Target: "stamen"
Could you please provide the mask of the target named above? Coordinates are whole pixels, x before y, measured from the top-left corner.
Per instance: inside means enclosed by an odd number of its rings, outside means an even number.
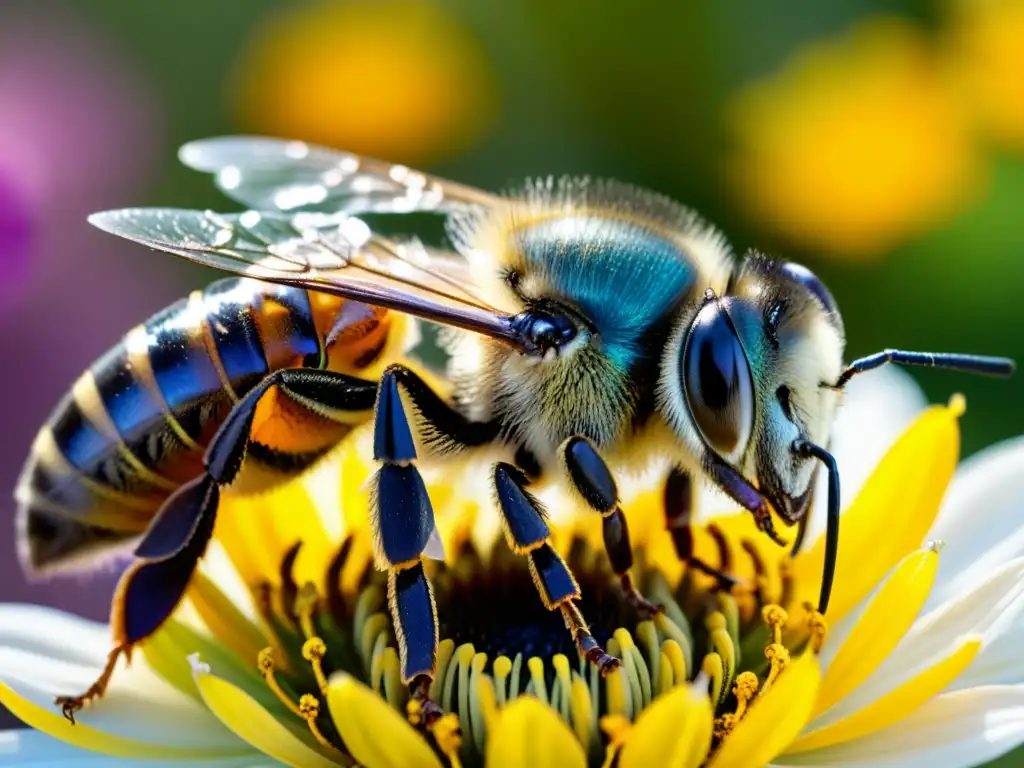
[[[512,669],[512,662],[508,657],[503,655],[495,659],[492,670],[494,675],[496,697],[498,706],[504,706],[506,702],[506,696],[507,686],[506,681]]]
[[[721,656],[717,653],[713,652],[706,655],[703,660],[702,667],[702,672],[710,678],[711,682],[711,690],[709,697],[715,710],[716,710],[722,705],[726,689],[723,684],[724,680],[724,667]]]
[[[318,699],[310,694],[305,694],[301,696],[299,703],[299,714],[305,721],[311,732],[317,741],[323,746],[328,748],[333,751],[337,751],[336,747],[324,736],[316,722],[320,711],[320,703]]]
[[[816,608],[813,604],[808,602],[804,605],[808,613],[808,626],[810,634],[810,641],[812,650],[815,654],[819,654],[827,636],[829,627],[825,618]]]
[[[272,647],[266,647],[258,653],[257,664],[258,671],[272,691],[285,707],[298,716],[304,717],[299,707],[281,687],[275,676],[275,662]]]
[[[706,618],[705,623],[712,646],[721,660],[722,668],[722,679],[720,684],[723,690],[728,690],[731,685],[736,669],[736,650],[731,636],[727,630],[727,622],[725,616],[721,613],[716,611],[709,614]],[[719,705],[723,702],[719,701]]]
[[[789,651],[782,643],[782,633],[788,619],[788,613],[778,605],[767,605],[762,612],[762,617],[771,630],[771,636],[770,641],[767,645],[764,653],[770,664],[770,671],[759,695],[764,695],[774,683],[783,670],[788,665],[790,658]]]
[[[322,694],[326,694],[327,684],[327,680],[322,668],[322,661],[326,653],[326,645],[320,637],[311,637],[303,644],[301,653],[304,659],[311,664],[318,687]]]
[[[737,699],[737,706],[735,712],[735,716],[737,721],[743,718],[750,701],[756,696],[759,686],[759,682],[757,677],[753,672],[747,671],[742,673],[737,677],[733,692]]]

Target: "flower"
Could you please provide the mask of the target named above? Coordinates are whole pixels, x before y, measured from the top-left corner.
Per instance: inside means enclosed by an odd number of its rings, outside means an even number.
[[[0,701],[25,722],[70,744],[134,761],[157,759],[249,766],[262,760],[305,766],[559,765],[688,766],[919,764],[969,765],[988,760],[1024,741],[1024,667],[1016,650],[1024,606],[1024,544],[1018,476],[1024,465],[1024,440],[1010,441],[968,461],[939,507],[956,465],[961,397],[948,405],[924,409],[892,444],[843,514],[838,576],[827,623],[803,602],[816,594],[822,547],[820,541],[792,560],[759,533],[746,515],[715,516],[698,532],[697,551],[745,580],[731,595],[677,563],[651,490],[643,488],[625,503],[637,550],[636,581],[646,596],[666,606],[655,618],[639,617],[622,596],[599,548],[594,516],[567,516],[557,527],[557,541],[583,586],[582,607],[594,632],[625,664],[606,679],[577,664],[561,620],[541,607],[524,564],[504,547],[465,467],[429,473],[427,479],[449,558],[432,572],[443,638],[432,695],[449,713],[424,732],[401,684],[380,574],[375,571],[365,517],[368,429],[359,429],[306,480],[255,500],[225,499],[215,539],[184,605],[161,631],[143,644],[131,670],[119,670],[108,696],[81,714],[76,727],[62,720],[51,699],[89,682],[107,651],[101,627],[28,605],[0,607]],[[851,385],[841,422],[863,428],[882,411],[901,421],[891,402],[866,397],[858,379]],[[7,736],[18,759],[52,760],[74,754],[67,745],[27,731]],[[343,515],[323,515],[341,495]]]
[[[980,176],[980,164],[971,129],[955,89],[942,72],[940,57],[926,36],[908,22],[886,18],[866,21],[839,38],[815,43],[797,53],[779,72],[745,88],[736,97],[726,117],[736,144],[726,174],[740,204],[750,215],[791,242],[808,249],[849,257],[877,256],[957,212]]]
[[[30,259],[35,226],[28,202],[12,180],[8,178],[0,167],[0,308],[20,290],[27,274],[30,270]]]
[[[435,3],[418,0],[319,0],[290,6],[269,16],[243,53],[238,66],[237,106],[242,124],[254,131],[306,140],[398,162],[421,164],[448,158],[475,142],[494,119],[495,89],[489,61],[472,33]]]
[[[1018,86],[1024,79],[1024,48],[1020,44],[1024,31],[1024,3],[1019,0],[960,0],[946,4],[951,13],[945,34],[949,65],[977,122],[991,140],[1018,152],[1024,150],[1024,91]]]

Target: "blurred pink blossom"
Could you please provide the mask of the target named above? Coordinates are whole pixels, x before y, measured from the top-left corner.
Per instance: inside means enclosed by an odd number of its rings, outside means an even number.
[[[130,328],[183,292],[169,260],[145,257],[138,249],[92,230],[84,219],[92,211],[145,201],[156,158],[168,156],[161,135],[158,102],[138,66],[106,34],[75,14],[73,5],[16,0],[3,0],[0,11],[0,357],[9,367],[0,382],[0,419],[5,435],[0,444],[0,497],[9,499],[22,463],[38,428],[81,371]],[[109,575],[86,587],[64,580],[28,587],[13,555],[13,527],[9,516],[0,533],[0,581],[0,601],[25,600],[52,604],[100,618],[106,615],[111,583]]]

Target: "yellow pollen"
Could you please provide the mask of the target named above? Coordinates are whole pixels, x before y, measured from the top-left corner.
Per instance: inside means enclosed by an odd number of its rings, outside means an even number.
[[[280,686],[275,677],[275,663],[272,649],[268,647],[260,651],[258,655],[257,664],[260,673],[270,688],[280,701],[291,711],[298,716],[303,717],[299,707]]]
[[[458,716],[453,713],[446,713],[437,719],[430,728],[432,734],[439,750],[448,758],[451,768],[461,768],[458,753],[462,745],[462,735]]]
[[[320,711],[320,703],[317,698],[309,694],[305,694],[300,697],[299,704],[299,714],[304,719],[312,734],[321,745],[335,751],[336,749],[333,744],[327,740],[319,728],[316,721]]]
[[[820,612],[815,609],[813,605],[808,603],[805,606],[808,612],[808,625],[810,633],[810,641],[812,650],[816,655],[820,652],[828,633],[828,624],[825,618]]]
[[[303,694],[299,701],[299,712],[302,717],[308,720],[316,718],[319,714],[319,702],[315,697],[310,694]]]
[[[733,691],[741,705],[745,707],[745,703],[755,696],[759,687],[759,680],[753,672],[747,671],[742,673],[737,677]]]
[[[765,649],[765,656],[770,663],[771,667],[764,685],[761,689],[760,695],[764,695],[789,663],[790,659],[789,651],[785,646],[778,642],[768,643]]]
[[[326,693],[327,682],[322,665],[322,660],[326,653],[326,646],[323,640],[318,637],[311,637],[304,642],[301,653],[304,659],[310,663],[317,681],[318,687],[322,693]]]
[[[772,631],[772,642],[777,643],[781,642],[781,634],[788,620],[788,614],[781,606],[772,604],[773,605],[766,605],[762,610],[762,618]]]
[[[724,738],[732,731],[739,719],[735,713],[726,713],[715,719],[713,726],[713,735],[717,741]]]
[[[599,723],[601,728],[609,738],[606,747],[606,753],[602,768],[611,768],[615,761],[618,754],[627,742],[632,725],[629,719],[621,715],[606,715],[601,717]]]

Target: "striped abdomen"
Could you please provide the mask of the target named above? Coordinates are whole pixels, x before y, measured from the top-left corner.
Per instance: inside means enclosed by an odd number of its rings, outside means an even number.
[[[180,301],[134,329],[80,377],[37,436],[15,494],[19,505],[17,525],[23,563],[33,573],[67,569],[100,550],[118,546],[141,534],[169,494],[201,473],[203,452],[234,403],[271,371],[288,367],[330,367],[354,372],[372,361],[385,343],[388,322],[384,312],[326,295],[244,279],[222,279]]]

